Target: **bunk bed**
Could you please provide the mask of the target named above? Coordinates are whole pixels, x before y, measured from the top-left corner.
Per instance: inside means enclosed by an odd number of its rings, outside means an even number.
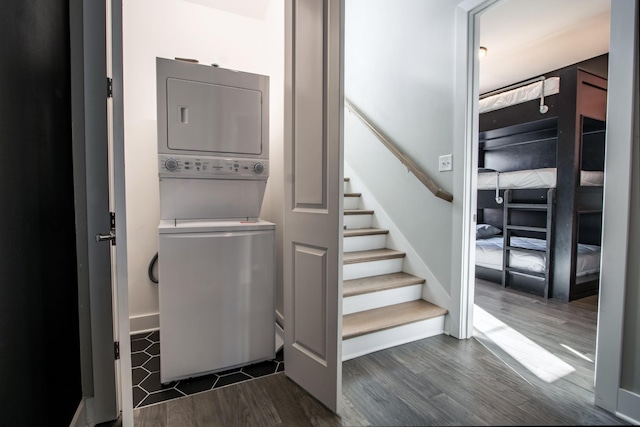
[[[476,246],[476,277],[499,283],[503,286],[521,290],[565,302],[597,293],[598,288],[604,160],[607,80],[576,65],[525,82],[483,95],[480,102],[479,133],[477,220],[479,230]]]

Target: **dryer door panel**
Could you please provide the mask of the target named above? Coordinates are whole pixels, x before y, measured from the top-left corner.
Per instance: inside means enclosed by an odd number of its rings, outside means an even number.
[[[168,148],[172,150],[182,150],[206,153],[210,155],[221,154],[245,154],[258,155],[262,153],[262,95],[260,91],[178,79],[171,78],[167,80],[167,122]]]

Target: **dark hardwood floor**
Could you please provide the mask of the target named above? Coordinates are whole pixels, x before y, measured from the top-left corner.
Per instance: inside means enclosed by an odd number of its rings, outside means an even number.
[[[565,304],[504,289],[494,284],[478,281],[475,294],[477,325],[477,338],[462,341],[442,335],[360,357],[343,363],[343,384],[344,410],[341,418],[334,415],[282,373],[134,410],[135,426],[174,426],[281,425],[285,426],[446,425],[627,425],[623,421],[593,405],[593,369],[597,298],[591,297]]]

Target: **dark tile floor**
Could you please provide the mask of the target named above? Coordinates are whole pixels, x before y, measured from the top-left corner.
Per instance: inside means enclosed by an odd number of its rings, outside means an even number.
[[[283,353],[281,349],[274,360],[266,361],[196,378],[177,381],[164,385],[160,383],[160,352],[159,331],[132,335],[131,340],[132,381],[133,385],[133,407],[137,408],[176,398],[194,394],[280,372],[284,370]]]

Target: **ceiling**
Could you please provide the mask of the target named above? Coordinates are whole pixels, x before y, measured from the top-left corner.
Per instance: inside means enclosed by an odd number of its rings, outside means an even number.
[[[502,0],[482,14],[480,18],[480,45],[488,48],[488,54],[480,60],[479,92],[482,93],[528,79],[550,71],[607,53],[609,49],[610,0]]]
[[[255,19],[261,20],[265,18],[270,2],[265,0],[184,0],[194,3],[235,14],[244,16]]]
[[[609,48],[610,0],[501,0],[480,16],[480,45],[488,48],[488,55],[480,60],[479,92],[482,93],[528,79],[550,71],[606,53]],[[265,0],[183,0],[256,19],[264,19],[271,1]]]

